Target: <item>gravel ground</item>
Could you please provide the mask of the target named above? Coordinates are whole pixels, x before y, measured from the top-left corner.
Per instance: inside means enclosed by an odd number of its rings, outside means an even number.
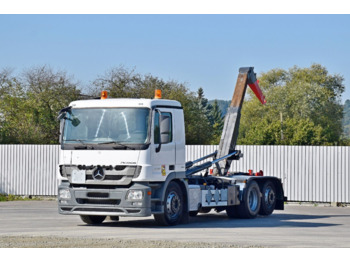
[[[153,241],[131,240],[123,240],[112,238],[107,239],[97,238],[70,238],[64,237],[42,236],[25,237],[23,236],[2,236],[0,239],[0,248],[241,248],[246,246],[239,246],[230,244],[218,243],[190,242],[168,241]]]
[[[282,211],[278,210],[268,217],[259,217],[255,219],[229,219],[224,212],[220,213],[212,212],[191,217],[189,224],[183,224],[172,227],[161,227],[157,225],[152,217],[141,218],[123,217],[117,222],[107,220],[100,225],[85,225],[78,216],[63,216],[58,214],[56,201],[15,201],[13,202],[0,202],[0,249],[13,250],[14,255],[21,254],[14,248],[28,248],[27,250],[38,248],[89,248],[143,248],[146,253],[149,248],[182,248],[187,251],[193,248],[222,248],[228,251],[232,248],[257,247],[261,250],[270,247],[308,247],[329,248],[350,247],[350,209],[346,207],[314,206],[286,205],[286,209]]]

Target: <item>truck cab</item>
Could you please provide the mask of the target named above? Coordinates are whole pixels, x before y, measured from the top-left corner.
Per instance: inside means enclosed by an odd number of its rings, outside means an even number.
[[[60,111],[61,129],[60,141],[61,145],[58,175],[59,185],[59,214],[77,214],[88,220],[106,216],[146,216],[163,211],[161,207],[161,198],[164,182],[172,177],[185,178],[185,134],[183,110],[180,103],[176,101],[161,99],[90,99],[71,102],[69,106]]]

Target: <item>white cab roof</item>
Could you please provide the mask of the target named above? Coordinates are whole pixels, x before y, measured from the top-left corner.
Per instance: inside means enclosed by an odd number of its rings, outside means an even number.
[[[70,105],[74,108],[94,108],[117,107],[144,107],[151,108],[157,106],[177,107],[181,107],[181,104],[177,101],[173,100],[159,99],[148,99],[126,98],[128,99],[122,98],[114,98],[108,99],[101,99],[83,100],[79,100],[71,102]]]

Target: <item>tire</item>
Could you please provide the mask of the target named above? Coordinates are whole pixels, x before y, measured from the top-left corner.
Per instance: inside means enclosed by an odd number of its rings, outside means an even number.
[[[194,217],[198,215],[198,211],[189,211],[189,215],[190,217]]]
[[[271,215],[275,208],[276,204],[276,191],[274,183],[271,181],[266,181],[263,186],[262,191],[261,205],[259,213],[260,215],[264,215],[266,216]]]
[[[80,215],[81,220],[87,224],[100,224],[105,220],[106,216],[94,216],[84,215]]]
[[[226,209],[226,213],[229,218],[239,218],[239,216],[237,206],[228,206]]]
[[[256,181],[251,181],[246,188],[243,193],[243,198],[241,204],[237,206],[237,212],[239,217],[242,218],[246,218],[250,219],[255,218],[258,214],[260,209],[261,203],[261,195],[260,190],[258,185]]]
[[[155,214],[154,217],[157,224],[163,226],[172,226],[180,223],[181,220],[183,216],[184,206],[184,198],[183,193],[179,185],[175,182],[170,182],[166,190],[166,192],[164,198],[164,213],[162,214]]]

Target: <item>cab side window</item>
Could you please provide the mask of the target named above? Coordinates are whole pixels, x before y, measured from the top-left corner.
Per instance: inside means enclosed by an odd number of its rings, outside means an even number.
[[[160,126],[159,121],[160,117],[159,116],[159,112],[157,111],[155,112],[154,123],[154,144],[159,144],[160,142]],[[169,143],[172,142],[173,135],[172,122],[172,114],[168,112],[161,112],[162,116],[168,116],[169,118],[170,123],[169,138]]]

